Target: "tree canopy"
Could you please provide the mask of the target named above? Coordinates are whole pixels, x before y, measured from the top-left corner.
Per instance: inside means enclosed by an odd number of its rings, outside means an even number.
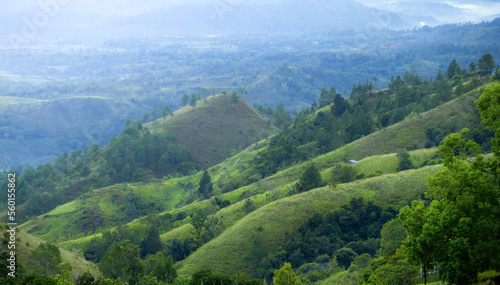
[[[399,217],[404,223],[407,234],[403,249],[412,263],[428,269],[437,265],[439,266],[439,276],[443,280],[460,284],[476,281],[478,273],[489,270],[500,270],[500,264],[500,194],[499,190],[500,180],[498,176],[500,164],[500,84],[495,83],[486,89],[476,103],[485,125],[495,131],[495,137],[492,141],[493,158],[482,155],[480,146],[475,141],[465,141],[464,137],[468,130],[464,129],[460,134],[450,134],[439,148],[443,157],[444,169],[429,178],[430,188],[426,195],[433,201],[427,207],[424,201],[414,201],[411,206],[401,210]]]

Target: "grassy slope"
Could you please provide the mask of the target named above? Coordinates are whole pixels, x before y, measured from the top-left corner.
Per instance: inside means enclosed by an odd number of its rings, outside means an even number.
[[[413,118],[383,129],[360,139],[331,152],[320,156],[310,161],[316,164],[327,181],[330,177],[329,168],[340,162],[350,159],[360,159],[379,154],[389,154],[395,151],[416,145],[420,146],[424,145],[427,139],[424,127],[442,125],[449,125],[452,131],[457,131],[464,127],[473,127],[478,123],[479,119],[474,110],[473,101],[479,96],[479,92],[472,92],[439,107]],[[280,198],[285,197],[308,163],[296,165],[257,182],[222,195],[223,198],[235,203],[249,197],[255,196],[257,206],[261,206]],[[261,142],[211,168],[210,173],[216,186],[219,179],[223,181],[229,177],[240,175],[245,169],[247,164],[261,151],[265,148],[266,142]],[[376,169],[370,166],[370,159],[356,165],[358,171],[368,176],[379,170],[384,174],[394,172],[397,167],[397,161],[394,154],[382,157],[374,158],[380,166]],[[187,199],[188,195],[182,189],[189,189],[192,194],[200,178],[200,174],[168,180],[162,184],[171,184],[171,192],[181,196],[178,200]],[[233,210],[241,208],[241,203],[222,210],[221,213],[230,212],[225,214],[225,226],[230,226],[240,219],[245,214],[238,210]],[[423,161],[430,158],[433,154],[433,150],[421,150],[412,153],[412,159],[415,166],[420,166]],[[175,209],[171,208],[163,208],[174,216],[181,211],[189,212],[196,208],[205,205],[208,201],[202,201],[196,203]],[[34,234],[41,235],[45,238],[53,238],[53,230],[43,232],[36,230]],[[142,222],[138,220],[129,225],[141,228]],[[137,187],[137,192],[141,192],[149,185]],[[165,197],[157,197],[156,202],[162,201]],[[28,229],[33,231],[33,225]],[[74,244],[80,244],[76,240]],[[73,243],[68,243],[69,247]],[[385,162],[381,163],[382,158]]]
[[[289,191],[297,181],[297,176],[287,175],[285,171],[272,177],[264,179],[259,182],[222,195],[220,197],[231,201],[233,204],[220,210],[216,215],[224,220],[223,227],[227,228],[233,225],[246,215],[243,206],[247,197],[251,199],[255,207],[259,208],[279,199],[284,197],[289,196]],[[395,154],[389,154],[387,155],[375,156],[369,157],[359,161],[354,167],[361,173],[367,176],[378,171],[382,174],[395,173],[398,165],[398,161]],[[183,239],[192,235],[192,226],[189,224],[184,224],[179,227],[161,234],[162,241],[166,241],[171,238],[179,238]],[[437,151],[436,147],[431,149],[416,150],[410,152],[411,160],[415,166],[420,166],[423,162],[431,158]],[[190,213],[195,209],[206,206],[210,200],[199,201],[161,214],[163,215],[167,213],[174,216],[183,211]],[[74,247],[81,248],[90,241],[90,236],[84,238],[66,241],[60,244],[70,248]],[[146,224],[143,219],[136,219],[127,225],[137,231],[145,231]],[[328,182],[331,177],[331,168],[325,167],[322,172],[323,179]],[[306,165],[297,165],[293,170],[300,173]],[[227,166],[234,165],[231,159],[229,163],[220,165],[220,169],[228,169]],[[239,159],[240,162],[245,160]]]
[[[250,104],[240,97],[235,103],[229,94],[219,94],[198,101],[196,107],[186,106],[174,112],[174,116],[170,116],[157,120],[161,124],[167,124],[172,130],[174,134],[180,143],[188,147],[191,151],[193,159],[204,168],[212,166],[220,162],[230,156],[233,150],[241,151],[249,145],[270,135],[278,131],[273,125],[266,126],[268,120],[264,117]],[[146,124],[146,126],[153,129],[153,122]]]
[[[318,166],[327,182],[330,177],[330,168],[336,164],[347,159],[357,159],[361,161],[355,166],[365,177],[379,171],[383,174],[395,172],[397,165],[397,159],[392,152],[409,147],[424,145],[426,141],[425,126],[449,125],[453,131],[457,131],[464,127],[474,127],[480,119],[474,113],[473,101],[477,98],[479,92],[468,94],[435,109],[408,120],[399,123],[362,138],[341,148],[320,156],[306,163],[298,164],[252,184],[222,195],[223,199],[229,200],[234,204],[221,210],[216,214],[224,218],[224,228],[229,229],[238,224],[247,216],[242,209],[243,200],[251,196],[255,206],[259,208],[287,196],[300,175],[308,164],[312,162]],[[158,204],[165,205],[163,209],[174,216],[181,211],[191,212],[195,209],[206,205],[208,200],[189,203],[189,195],[195,195],[196,186],[200,179],[201,173],[190,176],[170,179],[157,184],[160,189],[157,194],[152,196],[153,184],[135,184],[129,186],[137,195],[141,195],[146,201],[153,201]],[[24,224],[22,228],[51,241],[63,232],[71,232],[71,227],[65,227],[81,217],[81,212],[68,213],[77,205],[70,204],[62,206],[47,214],[46,218],[38,217],[35,221]],[[265,148],[268,142],[264,141],[250,147],[238,154],[211,168],[210,172],[217,191],[217,181],[223,181],[230,177],[237,176],[247,168],[249,162]],[[100,198],[99,205],[108,209],[107,213],[114,214],[119,213],[119,209],[110,205],[110,192],[105,189],[93,190],[99,194],[92,195]],[[436,149],[411,151],[412,162],[415,166],[419,166],[435,154]],[[191,234],[188,226],[184,226],[166,233],[162,233],[162,241],[174,237],[185,237]],[[90,237],[73,236],[68,238],[76,240],[66,242],[65,246],[69,248],[76,246],[80,248],[89,241]],[[143,229],[144,223],[140,218],[128,224],[139,232]],[[63,215],[69,215],[59,220],[53,218]],[[378,154],[385,154],[377,157],[370,157]],[[88,202],[97,203],[90,198]]]
[[[18,238],[16,245],[16,251],[17,261],[22,265],[26,266],[26,264],[29,259],[30,251],[36,248],[43,241],[25,232],[21,231],[16,233],[16,237]],[[66,250],[61,248],[61,255],[64,263],[70,263],[74,271],[80,274],[87,272],[91,273],[94,276],[102,276],[96,265],[92,263],[87,261],[81,256],[77,253]],[[0,241],[3,241],[3,236],[1,236]]]
[[[419,169],[406,171],[339,185],[335,188],[327,187],[312,190],[308,192],[280,199],[258,209],[240,220],[217,237],[199,249],[181,263],[180,274],[191,274],[201,268],[208,268],[217,272],[223,272],[233,274],[240,270],[250,273],[255,270],[262,256],[256,254],[254,238],[258,233],[259,226],[263,229],[260,234],[270,252],[276,251],[281,243],[285,240],[285,233],[294,231],[315,212],[321,212],[333,210],[353,197],[363,197],[381,204],[398,203],[403,206],[419,196],[426,188],[426,181],[425,177],[437,171],[442,166],[430,166]]]

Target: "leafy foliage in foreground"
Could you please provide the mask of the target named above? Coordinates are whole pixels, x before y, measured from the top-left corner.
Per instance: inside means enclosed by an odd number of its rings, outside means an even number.
[[[496,83],[488,87],[476,103],[485,125],[496,133],[492,142],[493,157],[487,158],[481,153],[481,149],[475,141],[464,141],[463,135],[468,130],[464,130],[459,134],[450,134],[439,148],[443,157],[444,169],[429,178],[431,187],[427,194],[433,200],[428,207],[421,201],[414,201],[411,207],[406,207],[401,211],[400,216],[408,235],[403,247],[411,262],[428,270],[436,265],[439,266],[439,275],[442,280],[462,284],[476,281],[479,272],[500,269],[500,222],[500,182],[499,178],[500,168],[500,84]]]
[[[354,198],[347,204],[342,205],[339,209],[323,215],[316,213],[295,232],[288,235],[286,240],[278,252],[263,259],[259,267],[259,278],[269,278],[274,268],[286,261],[297,269],[305,264],[314,262],[326,265],[329,269],[330,260],[334,258],[340,267],[348,268],[356,256],[367,253],[374,257],[380,245],[380,230],[385,223],[395,217],[397,212],[393,207],[383,207],[371,202],[367,202],[361,198]]]

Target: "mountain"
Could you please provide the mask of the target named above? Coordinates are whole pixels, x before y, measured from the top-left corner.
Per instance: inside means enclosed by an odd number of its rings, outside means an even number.
[[[166,5],[155,5],[154,9],[144,9],[139,5],[129,3],[129,6],[139,6],[122,12],[119,7],[105,7],[95,3],[95,10],[77,5],[73,8],[58,4],[59,9],[46,10],[53,14],[49,23],[40,28],[34,25],[33,10],[17,10],[16,14],[9,14],[4,26],[8,27],[3,38],[4,43],[20,47],[33,42],[46,43],[59,39],[66,41],[71,40],[126,39],[130,38],[172,35],[218,35],[241,34],[307,34],[328,31],[338,31],[349,30],[364,31],[367,26],[378,29],[389,28],[404,29],[419,26],[422,21],[437,23],[430,17],[420,17],[398,13],[397,11],[378,10],[353,1],[343,0],[334,1],[318,0],[305,2],[294,0],[290,1],[198,1],[194,4],[190,2],[176,2]],[[39,11],[41,7],[33,7]]]

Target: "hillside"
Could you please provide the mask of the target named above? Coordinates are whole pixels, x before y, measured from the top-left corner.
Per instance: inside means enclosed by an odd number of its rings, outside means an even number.
[[[441,166],[432,166],[416,170],[407,171],[340,185],[334,188],[328,187],[312,190],[308,192],[281,199],[262,207],[246,216],[227,229],[219,236],[203,246],[181,263],[180,274],[191,274],[201,268],[208,268],[216,272],[223,272],[227,274],[235,274],[239,269],[248,273],[255,272],[258,264],[266,254],[259,253],[258,245],[255,239],[259,237],[269,253],[275,252],[284,240],[286,234],[294,231],[304,222],[316,212],[333,210],[354,197],[362,197],[383,204],[398,201],[403,206],[423,194],[426,188],[425,177],[437,171]]]
[[[64,241],[92,233],[100,227],[116,226],[127,220],[127,216],[132,215],[130,207],[123,207],[123,203],[134,203],[126,205],[146,205],[152,202],[163,212],[173,211],[172,216],[181,211],[191,212],[200,205],[189,205],[197,199],[196,189],[201,177],[201,172],[193,175],[170,179],[160,182],[146,184],[142,183],[118,185],[94,190],[74,201],[59,207],[22,225],[25,231],[52,241]],[[435,127],[446,128],[446,132],[456,132],[465,127],[473,128],[478,125],[480,119],[473,106],[473,101],[477,99],[480,93],[476,90],[424,113],[373,133],[326,154],[311,159],[308,163],[315,163],[321,171],[325,171],[339,163],[352,159],[360,160],[366,157],[393,153],[406,148],[423,148],[428,138],[425,132],[425,127]],[[238,188],[228,193],[221,193],[221,188],[232,179],[242,176],[257,156],[266,149],[261,147],[267,143],[262,141],[263,144],[251,147],[240,153],[209,169],[216,191],[222,198],[234,203],[258,194],[276,192],[276,198],[283,197],[298,179],[307,164],[300,164],[278,172],[274,175],[256,181],[248,186]],[[374,173],[376,169],[365,170],[362,162],[359,166],[361,173],[368,175]],[[189,112],[192,107],[185,107],[182,111]],[[182,114],[175,114],[169,119],[174,119]],[[202,201],[203,205],[209,201]]]
[[[67,245],[71,247],[71,239],[83,236],[82,224],[88,225],[88,229],[83,232],[91,233],[101,226],[117,226],[126,219],[127,210],[120,206],[131,194],[144,204],[155,202],[159,209],[174,216],[183,211],[193,213],[195,209],[208,204],[208,199],[191,205],[196,198],[196,188],[201,176],[201,172],[195,175],[169,179],[161,182],[145,184],[144,183],[121,185],[95,190],[74,202],[60,206],[56,209],[23,225],[23,229],[45,239],[63,241],[68,240]],[[455,132],[465,127],[474,128],[479,123],[479,117],[473,106],[473,101],[479,97],[479,91],[473,91],[439,107],[376,132],[328,153],[312,159],[308,163],[314,163],[323,173],[324,179],[331,179],[330,168],[349,159],[361,160],[355,168],[366,176],[373,175],[377,170],[384,174],[394,172],[397,167],[394,154],[377,157],[377,155],[390,154],[406,148],[422,148],[428,139],[425,132],[425,127],[438,127],[446,127],[448,132]],[[265,150],[265,141],[259,146],[253,146],[209,169],[216,191],[224,200],[228,200],[233,204],[253,196],[256,204],[262,206],[277,199],[285,197],[307,165],[306,163],[296,165],[248,185],[227,193],[220,193],[221,187],[229,180],[243,175],[255,157]],[[411,152],[412,159],[417,167],[434,156],[436,149],[430,149],[426,152],[422,151]],[[242,218],[241,212],[231,213],[231,219],[227,219],[227,227]],[[134,227],[138,226],[144,230],[139,219],[129,224]],[[223,213],[234,207],[240,207],[244,203],[240,202],[239,206],[235,205],[224,209]],[[96,216],[100,222],[97,226],[94,221]],[[190,106],[182,110],[189,110]]]
[[[81,252],[74,252],[66,250],[67,249],[60,248],[63,263],[67,263],[71,264],[73,271],[81,275],[86,272],[90,273],[94,276],[101,276],[101,272],[98,270],[96,265],[86,260],[81,256]],[[18,262],[22,265],[26,267],[26,263],[29,259],[30,251],[37,248],[40,243],[44,241],[29,234],[23,231],[16,231],[16,254]],[[0,238],[0,242],[4,242],[4,237],[3,234]],[[7,225],[1,224],[2,228]]]
[[[205,168],[215,165],[230,156],[233,151],[239,152],[252,144],[277,132],[277,129],[250,104],[239,96],[235,98],[228,94],[218,94],[220,95],[211,96],[197,102],[195,107],[188,105],[174,112],[173,115],[157,120],[161,126],[167,125],[172,131],[179,143],[189,148],[193,159],[196,163]],[[155,122],[151,122],[145,125],[150,129],[154,129]]]
[[[123,239],[129,239],[143,250],[147,250],[143,243],[154,227],[167,253],[173,255],[180,274],[191,275],[201,269],[209,269],[218,273],[233,274],[242,271],[254,277],[269,278],[264,272],[272,265],[262,265],[263,260],[280,254],[282,246],[316,213],[322,214],[343,209],[354,198],[362,198],[379,206],[392,207],[393,214],[414,200],[421,200],[427,187],[426,177],[438,171],[441,167],[435,146],[447,134],[469,127],[475,136],[487,138],[489,134],[481,134],[479,115],[473,104],[484,88],[477,88],[423,113],[413,112],[396,123],[379,129],[331,151],[318,153],[286,165],[278,165],[275,172],[261,173],[255,170],[267,161],[262,159],[272,151],[287,130],[256,143],[237,139],[232,155],[220,162],[200,159],[206,155],[203,151],[193,155],[198,163],[214,164],[204,173],[195,170],[189,175],[179,175],[133,183],[120,183],[90,191],[76,200],[58,207],[24,224],[19,228],[48,240],[56,242],[68,249],[81,251],[90,260],[98,262],[111,243]],[[149,133],[173,132],[179,142],[185,141],[192,150],[203,148],[211,154],[230,150],[225,141],[214,137],[236,135],[240,139],[253,128],[234,118],[231,125],[223,119],[244,117],[260,126],[263,132],[270,131],[266,120],[244,100],[230,95],[220,94],[197,102],[195,107],[187,106],[169,116],[144,125],[128,124],[125,133],[140,138]],[[313,164],[326,186],[298,194],[296,185]],[[333,104],[315,111],[302,113],[299,122],[305,126],[317,127],[328,123],[327,114],[336,108]],[[374,105],[373,98],[384,95],[385,90],[354,98],[357,104],[368,109]],[[213,189],[209,196],[203,196],[198,189],[205,174],[210,176]],[[399,172],[401,153],[406,150],[413,169]],[[313,139],[298,147],[301,151],[312,149],[319,143],[317,134]],[[339,184],[340,170],[345,168],[352,172],[350,180]],[[189,249],[180,255],[173,246],[184,243]],[[356,111],[344,111],[343,117],[359,112],[359,105]],[[336,250],[348,247],[347,242],[339,245]],[[354,158],[358,163],[351,165],[345,163]],[[302,260],[295,263],[299,270]],[[380,243],[380,236],[373,241]]]
[[[69,153],[76,149],[81,148],[95,142],[102,144],[107,143],[111,137],[120,133],[124,127],[123,122],[129,118],[135,118],[139,116],[140,105],[130,102],[121,102],[112,98],[89,96],[78,96],[53,100],[45,100],[30,98],[0,96],[0,109],[2,113],[0,117],[0,148],[4,150],[0,164],[0,169],[6,169],[10,167],[21,167],[21,164],[30,164],[34,166],[51,161],[65,152]]]

